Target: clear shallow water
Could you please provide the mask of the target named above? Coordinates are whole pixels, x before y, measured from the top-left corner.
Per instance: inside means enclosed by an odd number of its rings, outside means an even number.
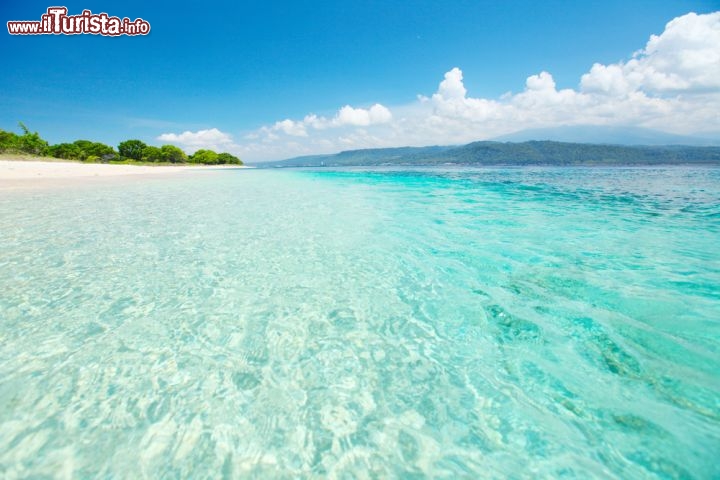
[[[465,169],[219,172],[200,176],[55,190],[0,193],[0,477],[52,476],[117,478],[232,477],[492,477],[713,478],[720,476],[720,183],[719,169]]]

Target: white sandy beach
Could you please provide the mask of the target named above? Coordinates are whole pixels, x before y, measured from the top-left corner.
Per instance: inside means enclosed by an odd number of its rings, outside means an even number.
[[[181,172],[200,171],[209,171],[222,168],[229,169],[248,168],[243,166],[229,165],[217,165],[209,166],[199,165],[151,166],[99,164],[88,164],[76,162],[46,161],[25,160],[21,159],[15,160],[0,160],[0,189],[68,185],[74,185],[81,181],[85,182],[100,179],[118,178],[132,176],[136,179],[141,179],[137,176],[153,177],[177,174]]]

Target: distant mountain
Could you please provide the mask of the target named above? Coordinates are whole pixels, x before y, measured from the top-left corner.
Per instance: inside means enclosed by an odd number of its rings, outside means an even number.
[[[529,129],[493,138],[494,141],[513,142],[540,141],[545,140],[563,142],[626,145],[680,145],[703,146],[720,146],[720,131],[717,135],[704,137],[679,135],[640,127],[626,126],[602,126],[580,125],[578,126],[566,126],[547,128]]]
[[[254,164],[259,167],[315,166],[362,165],[368,165],[408,163],[422,163],[456,147],[429,146],[431,147],[406,147],[354,150],[341,152],[337,154],[317,155],[297,157],[285,160]]]
[[[560,142],[552,141],[531,141],[519,143],[506,143],[491,141],[480,141],[461,146],[410,147],[345,151],[337,154],[299,157],[275,162],[258,163],[258,167],[376,166],[387,165],[533,165],[639,165],[684,164],[720,164],[720,147],[676,146],[631,146]]]

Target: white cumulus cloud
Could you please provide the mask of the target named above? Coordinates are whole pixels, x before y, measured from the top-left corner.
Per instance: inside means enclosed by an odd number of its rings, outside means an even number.
[[[664,32],[660,35],[652,35],[644,48],[634,54],[630,61],[609,65],[595,64],[589,72],[581,77],[581,90],[585,92],[601,92],[620,95],[639,90],[652,94],[661,95],[684,93],[700,93],[720,90],[720,11],[711,14],[699,15],[692,13],[674,19],[667,24]]]
[[[380,104],[375,104],[368,108],[355,108],[349,105],[346,105],[339,109],[334,117],[328,118],[312,114],[307,115],[301,120],[296,121],[289,119],[276,122],[273,126],[269,128],[265,127],[262,129],[265,133],[280,132],[290,136],[301,137],[308,137],[308,128],[318,130],[322,130],[347,126],[354,126],[363,127],[390,122],[392,118],[392,114],[388,108]]]
[[[158,136],[156,140],[166,143],[177,145],[184,149],[187,153],[192,153],[200,149],[209,149],[217,151],[231,151],[237,149],[237,145],[234,144],[231,136],[215,128],[209,129],[196,131],[198,132],[185,131],[179,134],[171,133],[164,133]]]
[[[273,130],[277,131],[281,131],[288,135],[294,136],[298,136],[302,137],[307,136],[307,133],[304,122],[296,122],[289,119],[285,119],[285,120],[277,122],[273,125]]]
[[[386,123],[392,119],[392,115],[389,109],[380,104],[374,104],[368,109],[358,108],[354,108],[348,105],[345,106],[340,109],[335,119],[335,123],[339,125],[369,126],[373,124]]]

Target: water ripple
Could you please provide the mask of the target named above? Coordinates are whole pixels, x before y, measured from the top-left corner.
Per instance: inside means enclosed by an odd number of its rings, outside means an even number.
[[[715,168],[371,169],[221,172],[200,178],[180,177],[144,184],[100,185],[79,190],[15,191],[0,196],[0,475],[5,478],[52,477],[370,477],[553,478],[561,476],[611,478],[712,478],[720,475],[715,457],[720,440],[720,297],[720,262],[720,172]]]

